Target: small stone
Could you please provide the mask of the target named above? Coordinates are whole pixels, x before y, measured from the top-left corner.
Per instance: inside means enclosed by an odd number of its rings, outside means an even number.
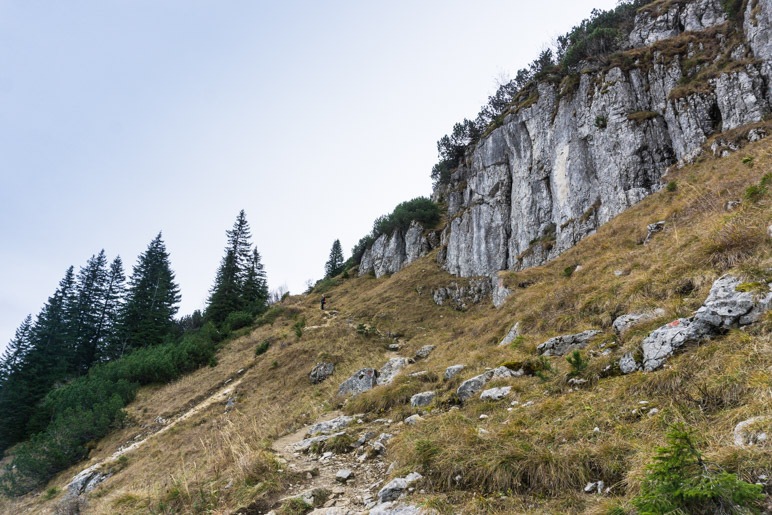
[[[489,431],[483,428],[478,428],[478,434],[481,435],[485,435],[489,434]]]
[[[655,415],[660,412],[658,408],[651,408],[653,409],[649,410],[648,415],[651,416]]]
[[[595,426],[597,427],[594,427],[593,432],[595,433],[599,433],[601,431],[599,427]]]
[[[435,349],[435,345],[426,345],[422,347],[416,352],[415,358],[416,360],[420,359],[424,359],[428,357],[431,352]]]
[[[399,351],[401,347],[399,344],[395,343],[391,344],[389,344],[388,349],[390,351]]]
[[[335,477],[337,482],[345,483],[349,480],[353,478],[353,472],[349,469],[342,469],[337,472]]]
[[[493,388],[486,390],[481,394],[480,398],[481,400],[498,401],[509,395],[511,391],[512,387],[510,386],[505,386],[507,387]]]
[[[490,417],[486,414],[481,414],[479,417],[480,420],[484,420]]]
[[[410,401],[411,407],[423,407],[427,406],[431,404],[436,395],[436,391],[428,391],[419,393],[412,396]]]
[[[460,373],[465,367],[464,365],[452,365],[454,366],[449,366],[446,370],[444,374],[444,380],[448,380]]]
[[[420,416],[421,415],[415,414],[404,419],[405,424],[411,425],[415,425],[424,419]]]

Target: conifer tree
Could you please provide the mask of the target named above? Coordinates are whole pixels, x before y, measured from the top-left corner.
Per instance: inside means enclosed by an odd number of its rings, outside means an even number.
[[[32,344],[32,319],[31,315],[27,315],[23,322],[15,332],[14,338],[8,343],[0,359],[0,389],[7,378],[19,370],[31,348]]]
[[[344,260],[340,242],[337,238],[333,244],[330,252],[329,259],[325,265],[325,278],[333,277],[341,273],[344,267]]]
[[[121,340],[120,354],[130,349],[160,344],[174,328],[174,316],[177,312],[180,299],[179,287],[175,282],[175,275],[171,268],[169,258],[160,232],[155,239],[151,241],[146,251],[140,255],[130,278],[125,303],[121,310],[119,329]]]
[[[102,334],[101,334],[104,299],[107,294],[108,277],[107,262],[103,249],[99,254],[91,257],[85,267],[81,268],[78,274],[76,284],[75,302],[71,306],[72,333],[73,361],[72,368],[79,373],[85,373],[97,358],[97,351]]]
[[[269,293],[265,270],[261,262],[261,257],[257,249],[258,248],[254,248],[251,255],[246,274],[242,290],[242,295],[244,306],[244,310],[253,315],[261,314],[267,308]]]
[[[210,294],[204,316],[206,320],[221,326],[230,313],[241,311],[254,315],[263,311],[267,306],[268,288],[265,273],[259,253],[251,242],[251,233],[244,210],[240,210],[232,229],[226,231],[227,239],[225,254],[218,269]]]
[[[98,357],[100,361],[114,359],[120,355],[120,336],[118,332],[121,312],[126,291],[124,270],[121,257],[117,256],[110,265],[107,288],[103,301],[99,330],[102,337],[98,343]]]

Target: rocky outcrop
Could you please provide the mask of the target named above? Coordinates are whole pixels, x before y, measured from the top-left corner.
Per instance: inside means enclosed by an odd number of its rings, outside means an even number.
[[[653,45],[650,51],[631,50],[629,62],[625,65],[581,74],[562,84],[544,83],[537,85],[529,101],[513,108],[500,125],[474,146],[451,176],[450,184],[437,185],[433,197],[446,203],[448,223],[441,236],[443,265],[451,273],[462,277],[491,276],[501,270],[518,270],[552,260],[615,216],[660,188],[661,178],[669,166],[695,158],[711,135],[760,121],[770,109],[772,63],[772,0],[749,2],[744,25],[747,44],[727,37],[728,20],[719,0],[698,0],[665,3],[639,13],[629,39],[630,47]],[[715,63],[729,55],[736,63],[714,73],[695,88],[688,83],[696,72],[692,64],[696,58]]]
[[[478,392],[490,381],[495,378],[506,378],[522,376],[525,373],[521,371],[515,372],[504,366],[502,366],[495,369],[489,370],[479,375],[462,382],[458,388],[456,394],[461,401],[466,401]]]
[[[403,357],[395,357],[389,359],[381,368],[378,373],[377,381],[377,385],[383,385],[390,384],[401,371],[405,367],[411,362],[407,358]]]
[[[742,283],[739,278],[729,275],[725,275],[715,281],[705,302],[691,318],[680,318],[657,329],[644,339],[641,345],[643,356],[643,370],[650,371],[657,369],[682,346],[688,342],[701,340],[719,334],[731,328],[747,325],[759,320],[772,304],[772,286],[763,284],[749,283]]]
[[[438,239],[435,233],[426,234],[424,227],[414,220],[406,231],[398,230],[391,234],[383,234],[378,237],[362,256],[359,267],[359,276],[372,273],[378,278],[397,272],[417,259],[425,255],[435,247]]]
[[[469,304],[477,304],[487,299],[491,292],[491,280],[488,278],[472,278],[465,284],[454,281],[444,287],[438,288],[432,291],[432,297],[435,303],[440,306],[448,304],[460,311],[466,310]]]
[[[594,337],[601,333],[601,331],[595,330],[588,330],[581,333],[560,336],[552,338],[537,346],[537,353],[547,356],[561,356],[571,351],[584,348]]]
[[[349,395],[354,396],[376,387],[378,373],[372,368],[365,368],[358,371],[340,385],[338,391],[338,396],[344,396]]]
[[[327,362],[323,362],[315,365],[311,372],[309,374],[309,379],[312,384],[318,384],[322,382],[332,375],[334,371],[334,364]]]

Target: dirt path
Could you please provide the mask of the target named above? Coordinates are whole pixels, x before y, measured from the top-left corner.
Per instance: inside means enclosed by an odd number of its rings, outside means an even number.
[[[296,432],[276,440],[272,446],[280,461],[286,465],[287,469],[295,473],[300,480],[289,488],[285,496],[280,502],[286,502],[295,498],[302,498],[309,504],[316,506],[315,514],[344,515],[366,513],[375,503],[378,491],[383,485],[383,480],[387,475],[388,464],[384,461],[375,444],[383,433],[389,433],[389,428],[384,421],[364,424],[354,420],[352,424],[341,431],[345,431],[355,439],[368,440],[349,452],[335,453],[329,451],[319,454],[298,451],[297,447],[306,437],[311,426],[307,426]],[[316,423],[332,420],[343,415],[339,412],[330,412]],[[350,477],[345,481],[336,477],[344,470],[350,471]]]

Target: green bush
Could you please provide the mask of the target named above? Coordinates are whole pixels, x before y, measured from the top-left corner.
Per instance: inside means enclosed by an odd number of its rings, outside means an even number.
[[[30,439],[16,447],[11,461],[0,476],[0,493],[10,496],[23,495],[44,484],[54,475],[87,456],[87,443],[105,436],[113,428],[120,425],[126,417],[122,407],[133,400],[139,385],[171,381],[203,365],[212,363],[215,357],[215,344],[209,331],[201,330],[187,333],[177,342],[139,349],[118,360],[95,366],[85,375],[49,392],[41,402],[29,425]]]
[[[238,311],[229,313],[224,322],[224,327],[227,332],[231,332],[249,326],[253,323],[253,316],[249,313],[241,311]]]
[[[671,193],[677,191],[678,186],[676,182],[674,181],[669,181],[666,186],[666,191]]]
[[[683,425],[679,424],[672,427],[667,435],[668,445],[658,449],[653,461],[648,467],[648,473],[641,486],[640,494],[633,499],[633,504],[641,514],[679,513],[746,513],[756,511],[759,502],[763,500],[762,486],[748,483],[737,478],[735,474],[712,469],[703,459],[692,438]]]
[[[269,340],[265,340],[259,344],[258,345],[255,350],[255,355],[258,356],[262,355],[262,354],[266,353],[270,346],[270,342]]]
[[[569,373],[569,377],[575,377],[581,375],[586,369],[588,365],[588,360],[584,359],[581,354],[579,350],[575,350],[568,356],[566,356],[566,360],[572,368]]]

